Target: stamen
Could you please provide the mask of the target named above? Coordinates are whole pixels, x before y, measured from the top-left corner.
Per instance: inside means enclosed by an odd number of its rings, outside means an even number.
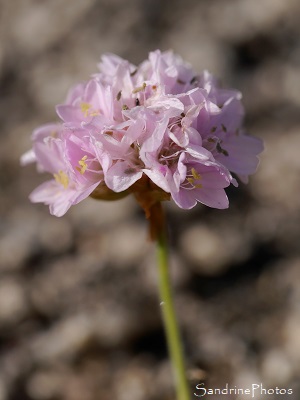
[[[175,118],[168,126],[168,127],[171,131],[175,126],[177,126],[181,127],[182,116],[180,117],[175,117]]]
[[[216,150],[219,151],[217,152],[222,154],[226,156],[230,155],[229,154],[228,151],[222,148],[219,142],[216,144]]]
[[[58,132],[54,130],[52,132],[51,130],[50,136],[53,138],[57,138],[58,136]]]
[[[186,181],[188,182],[182,184],[181,186],[186,189],[189,190],[191,190],[197,188],[199,189],[203,187],[202,184],[198,183],[195,183],[195,181],[203,179],[202,178],[202,176],[194,169],[196,168],[192,168],[191,171],[192,177],[191,175],[187,175]],[[186,185],[190,185],[189,187]]]
[[[145,82],[144,82],[142,86],[136,88],[131,92],[134,94],[139,93],[137,92],[143,91],[146,87],[147,86]]]
[[[100,112],[98,111],[93,111],[95,112],[91,112],[90,115],[90,116],[94,117],[95,116],[99,116],[100,114]]]
[[[88,116],[88,112],[91,107],[91,104],[85,102],[81,102],[81,105],[80,103],[81,110],[84,115],[84,117],[87,117]]]
[[[185,189],[186,190],[193,190],[195,188],[194,185],[189,182],[185,182],[181,184],[181,187]]]
[[[78,163],[80,166],[81,167],[76,167],[77,172],[78,171],[82,174],[84,174],[88,166],[87,165],[85,161],[86,161],[87,157],[87,155],[83,156],[81,160],[78,161]]]
[[[192,175],[195,180],[199,180],[202,179],[201,175],[199,175],[195,169],[196,168],[192,168],[191,171]]]
[[[223,124],[221,124],[222,129],[226,134],[227,130],[227,129],[225,125]]]
[[[61,170],[59,170],[57,174],[54,174],[54,179],[55,177],[56,182],[60,183],[64,188],[65,189],[67,188],[69,183],[69,179],[66,173]]]
[[[181,152],[182,151],[176,151],[175,153],[167,155],[163,155],[163,154],[161,155],[159,160],[161,161],[164,160],[171,160],[177,158],[178,156]]]

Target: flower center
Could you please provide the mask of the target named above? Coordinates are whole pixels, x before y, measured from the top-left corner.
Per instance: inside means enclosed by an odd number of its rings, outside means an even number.
[[[183,149],[173,142],[169,145],[169,146],[162,149],[159,159],[159,162],[170,167],[178,162],[178,159]]]
[[[78,163],[80,166],[81,167],[76,166],[76,170],[80,172],[82,174],[84,174],[88,166],[86,162],[85,162],[87,159],[87,155],[86,155],[82,157],[81,160],[78,161]]]
[[[186,175],[186,181],[181,185],[184,189],[191,190],[196,188],[199,189],[203,187],[204,186],[200,183],[198,183],[202,178],[202,176],[194,169],[196,168],[191,168],[190,172]]]
[[[93,110],[91,104],[86,102],[81,102],[80,105],[81,110],[85,117],[91,116],[91,117],[100,115],[99,111]]]
[[[55,177],[56,182],[60,183],[64,188],[65,189],[67,188],[69,183],[69,179],[66,173],[61,170],[56,174],[54,174],[54,179]]]

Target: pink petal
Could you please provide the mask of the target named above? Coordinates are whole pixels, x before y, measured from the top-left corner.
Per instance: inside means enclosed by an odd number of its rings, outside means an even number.
[[[73,192],[63,188],[61,185],[54,180],[50,180],[45,182],[39,186],[30,194],[29,198],[33,203],[37,203],[41,202],[47,205],[49,205],[50,213],[55,216],[59,217],[65,214],[72,204],[71,199],[73,195]]]
[[[34,152],[32,149],[28,151],[21,156],[20,161],[21,166],[24,166],[34,162],[36,162],[36,157]]]
[[[105,181],[108,187],[114,191],[118,193],[123,191],[127,189],[139,179],[142,177],[143,172],[140,170],[131,167],[127,162],[123,161],[118,161],[108,169],[105,177]]]
[[[211,189],[204,187],[200,189],[195,189],[195,197],[198,201],[207,206],[214,208],[220,209],[224,209],[229,207],[229,201],[224,189]]]

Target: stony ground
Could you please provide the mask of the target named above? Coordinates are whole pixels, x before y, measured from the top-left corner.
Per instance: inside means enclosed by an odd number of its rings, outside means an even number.
[[[246,388],[261,382],[264,388],[292,388],[294,395],[256,395],[256,399],[300,399],[300,121],[300,4],[298,0],[212,0],[208,1],[110,0],[75,2],[52,0],[1,0],[0,27],[0,189],[0,400],[174,400],[174,394],[160,316],[153,245],[147,239],[147,226],[142,213],[131,198],[109,204],[88,199],[60,219],[49,216],[46,206],[29,204],[28,193],[45,178],[36,174],[34,167],[19,168],[19,156],[30,147],[30,131],[41,124],[55,119],[54,105],[63,101],[68,88],[93,73],[102,52],[114,52],[139,64],[153,48],[173,49],[200,71],[206,68],[218,75],[229,86],[243,91],[249,131],[265,140],[266,146],[259,170],[248,186],[228,190],[231,202],[230,210],[218,211],[199,206],[190,212],[180,211],[171,204],[167,206],[172,254],[172,273],[179,318],[183,334],[191,387],[203,381],[209,387],[222,388],[228,382],[231,387]],[[239,399],[247,397],[209,395],[210,399]]]

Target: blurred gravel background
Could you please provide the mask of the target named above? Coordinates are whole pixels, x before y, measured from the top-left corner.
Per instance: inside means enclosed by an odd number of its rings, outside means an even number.
[[[266,144],[259,170],[248,186],[228,190],[232,206],[226,211],[211,210],[200,205],[188,213],[168,204],[168,211],[172,252],[172,272],[179,318],[183,333],[192,388],[204,381],[207,387],[221,387],[227,382],[233,387],[247,388],[254,383],[262,383],[265,388],[293,388],[293,395],[256,395],[255,399],[300,399],[300,51],[300,0],[163,0],[87,0],[83,1],[53,0],[1,0],[0,5],[0,189],[0,400],[175,400],[160,316],[153,245],[147,241],[147,226],[142,213],[131,198],[114,203],[99,202],[89,199],[72,209],[61,220],[50,216],[46,206],[29,204],[28,195],[45,177],[37,174],[33,166],[20,169],[18,157],[30,147],[30,132],[41,123],[56,120],[54,106],[63,101],[69,86],[93,74],[102,52],[114,52],[139,64],[151,50],[171,48],[200,71],[206,68],[221,78],[226,86],[237,88],[243,92],[247,113],[246,126],[251,133],[264,139]],[[210,399],[232,399],[244,397],[210,395]]]

